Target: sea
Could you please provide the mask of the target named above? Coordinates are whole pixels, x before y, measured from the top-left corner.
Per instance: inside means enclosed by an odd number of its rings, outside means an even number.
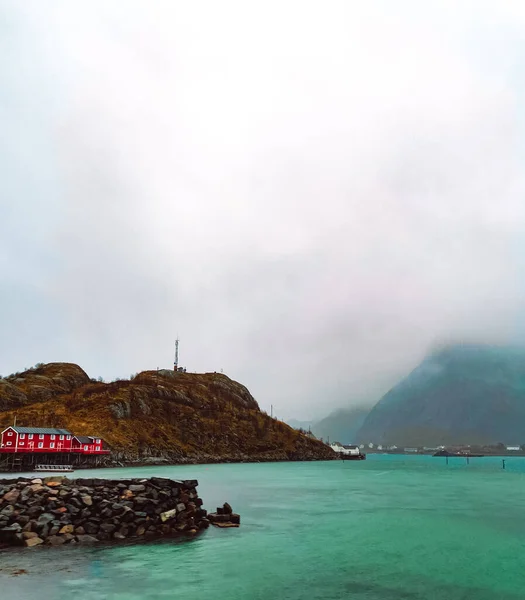
[[[81,475],[119,478],[159,476],[180,479],[198,479],[200,494],[209,512],[227,501],[242,516],[240,529],[218,529],[211,527],[196,538],[179,541],[167,540],[135,544],[23,549],[0,553],[0,593],[2,598],[52,600],[154,600],[160,599],[221,600],[524,600],[525,592],[525,458],[505,459],[490,457],[465,459],[423,456],[375,455],[364,461],[303,462],[172,466],[82,471]]]

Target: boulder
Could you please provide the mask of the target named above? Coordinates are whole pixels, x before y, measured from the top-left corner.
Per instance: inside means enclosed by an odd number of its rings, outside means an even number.
[[[142,492],[146,490],[145,485],[141,484],[136,484],[138,485],[129,485],[129,490],[134,493],[138,492]]]
[[[35,537],[29,538],[25,540],[25,546],[28,547],[33,547],[38,545],[43,544],[43,540],[37,536]]]
[[[59,531],[60,534],[69,534],[73,533],[74,529],[73,525],[71,524],[66,524],[68,525],[64,525]]]
[[[17,501],[20,495],[20,491],[15,488],[5,494],[4,493],[3,499],[4,503],[10,503],[15,504]]]
[[[97,543],[99,540],[97,538],[90,535],[77,535],[76,537],[76,541],[82,544],[88,544]]]
[[[45,542],[49,545],[56,546],[64,544],[67,541],[64,537],[56,535],[51,535]]]

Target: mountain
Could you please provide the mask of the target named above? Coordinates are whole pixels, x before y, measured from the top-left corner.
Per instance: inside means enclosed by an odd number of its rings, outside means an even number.
[[[492,444],[497,443],[520,444],[525,442],[525,349],[519,348],[470,345],[454,345],[439,350],[428,356],[418,367],[386,394],[381,399],[371,410],[358,434],[358,441],[402,445],[475,444]]]
[[[77,365],[66,363],[49,363],[0,380],[0,430],[13,423],[15,415],[19,426],[42,426],[66,428],[79,435],[98,435],[106,440],[118,460],[129,462],[159,461],[182,462],[198,462],[332,459],[335,455],[329,447],[262,413],[247,388],[224,375],[215,373],[200,374],[178,373],[168,370],[141,372],[132,379],[105,383],[93,380]]]
[[[337,441],[343,444],[348,444],[355,443],[357,437],[357,433],[363,424],[365,419],[370,411],[369,407],[358,407],[351,409],[338,409],[323,419],[315,423],[312,427],[312,431],[316,437],[324,440]]]

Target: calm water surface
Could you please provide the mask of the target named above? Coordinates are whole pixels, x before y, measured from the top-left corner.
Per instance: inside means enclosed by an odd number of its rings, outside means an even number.
[[[212,528],[192,541],[144,543],[139,545],[90,548],[41,548],[0,554],[0,597],[26,599],[135,600],[185,598],[196,600],[220,599],[399,600],[524,600],[525,592],[525,459],[507,459],[507,470],[501,470],[501,459],[485,458],[471,459],[469,466],[461,459],[451,459],[448,467],[442,458],[370,455],[364,462],[282,463],[184,466],[83,471],[81,476],[126,477],[159,476],[200,479],[200,493],[208,510],[228,500],[241,515],[241,529],[220,530]],[[13,577],[13,569],[25,569],[28,573]]]

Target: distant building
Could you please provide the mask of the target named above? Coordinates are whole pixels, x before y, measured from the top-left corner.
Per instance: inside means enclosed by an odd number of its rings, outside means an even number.
[[[356,456],[360,454],[360,450],[359,446],[355,445],[343,445],[338,442],[333,442],[330,446],[334,451],[341,454],[350,456],[354,455]]]
[[[507,446],[506,449],[508,451],[521,451],[521,447],[519,446]]]
[[[417,448],[404,448],[404,452],[409,453],[416,453],[420,450]]]

